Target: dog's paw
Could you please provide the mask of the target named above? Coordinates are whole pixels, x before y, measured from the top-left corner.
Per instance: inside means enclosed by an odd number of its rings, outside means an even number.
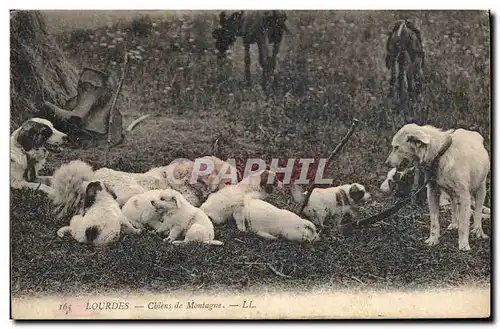
[[[478,238],[481,239],[487,239],[490,237],[484,233],[481,227],[477,227],[479,228],[473,228],[471,232],[474,235]]]
[[[447,230],[454,230],[458,229],[458,224],[456,223],[451,223],[447,228]]]
[[[459,242],[459,250],[464,251],[470,251],[471,249],[468,243],[466,243],[460,244]]]
[[[435,237],[429,237],[429,238],[425,240],[425,243],[429,246],[434,246],[438,244],[439,243],[439,239]]]

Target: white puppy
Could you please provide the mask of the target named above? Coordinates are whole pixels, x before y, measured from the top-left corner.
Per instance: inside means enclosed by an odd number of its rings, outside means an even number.
[[[62,238],[67,233],[71,233],[74,239],[81,243],[87,243],[97,245],[103,245],[115,241],[119,236],[123,225],[125,232],[137,234],[142,230],[135,229],[122,212],[113,195],[109,193],[103,183],[98,181],[94,181],[86,184],[86,192],[85,196],[83,214],[73,216],[69,226],[65,226],[58,230],[57,235]]]
[[[348,214],[354,217],[355,215],[354,211],[358,209],[360,205],[364,204],[372,196],[366,190],[364,186],[357,183],[347,184],[335,187],[325,188],[314,188],[309,199],[308,203],[305,207],[302,213],[305,217],[311,220],[322,228],[327,216],[334,216],[336,220],[335,225],[340,225],[342,220],[342,216]],[[292,188],[292,193],[295,201],[302,204],[305,200],[306,192],[302,191],[299,185],[295,184]]]
[[[250,231],[265,239],[275,240],[281,237],[288,240],[298,242],[313,242],[319,239],[315,225],[309,221],[301,218],[297,215],[290,211],[278,208],[258,198],[262,197],[260,192],[250,192],[245,195],[244,200],[244,205],[234,212],[234,218],[237,226],[240,231]]]
[[[14,188],[29,188],[34,190],[39,189],[53,197],[53,191],[50,187],[51,181],[51,176],[38,176],[38,173],[43,167],[49,152],[61,152],[60,146],[65,142],[67,136],[53,127],[52,123],[46,119],[32,118],[24,123],[11,134],[10,143],[10,185]]]
[[[228,185],[215,193],[209,195],[206,201],[201,205],[200,209],[204,211],[209,216],[213,223],[218,225],[226,223],[230,219],[232,218],[234,211],[243,205],[244,201],[244,196],[248,193],[253,191],[271,193],[273,186],[277,186],[278,188],[282,188],[282,183],[276,179],[268,185],[269,170],[262,170],[246,177],[236,185]]]
[[[193,206],[183,197],[181,193],[172,189],[162,191],[159,197],[152,201],[151,204],[160,211],[164,213],[162,227],[158,230],[163,231],[169,230],[169,235],[164,241],[176,244],[181,244],[191,242],[200,242],[212,245],[224,245],[221,241],[215,240],[214,228],[212,223],[206,214],[201,210]],[[185,236],[182,241],[177,240],[180,236]]]
[[[163,220],[163,216],[166,210],[153,205],[155,200],[161,202],[165,202],[171,195],[170,190],[152,190],[144,192],[144,193],[132,196],[125,204],[122,208],[123,213],[130,221],[134,227],[141,228],[149,227],[158,232],[161,232]]]
[[[477,132],[461,129],[445,131],[429,125],[421,126],[414,124],[407,124],[396,133],[392,141],[392,151],[386,160],[386,164],[399,169],[409,166],[413,163],[418,162],[425,167],[430,168],[436,159],[437,165],[434,174],[435,179],[428,184],[427,192],[431,224],[430,235],[426,242],[430,246],[438,244],[440,235],[439,212],[440,191],[444,190],[451,197],[452,209],[452,227],[458,227],[459,241],[459,250],[470,250],[469,239],[469,220],[471,209],[471,200],[475,199],[473,234],[480,238],[487,238],[482,229],[482,218],[481,213],[486,193],[486,181],[490,166],[489,156],[483,144],[483,137]],[[451,140],[451,144],[444,154],[437,159],[440,152]]]

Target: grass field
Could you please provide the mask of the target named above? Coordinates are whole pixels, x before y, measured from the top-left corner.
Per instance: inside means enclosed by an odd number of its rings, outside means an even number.
[[[134,35],[133,22],[121,21],[109,26],[81,28],[54,34],[63,50],[78,68],[85,66],[116,70],[120,67],[125,49],[135,51],[119,104],[126,124],[141,114],[153,115],[128,135],[124,143],[106,152],[104,145],[91,143],[49,156],[46,173],[73,159],[82,159],[93,166],[140,172],[155,166],[164,165],[178,157],[193,158],[213,153],[212,144],[218,138],[220,147],[214,154],[223,159],[240,156],[269,158],[326,157],[347,130],[354,116],[360,120],[359,126],[328,172],[334,184],[357,182],[364,184],[374,197],[360,216],[373,214],[391,205],[392,201],[377,191],[388,169],[382,164],[390,151],[390,140],[394,132],[385,120],[388,74],[384,63],[386,35],[396,18],[411,17],[422,32],[426,52],[424,102],[430,113],[428,123],[444,128],[456,127],[475,128],[485,137],[486,148],[490,151],[490,43],[489,18],[487,12],[289,12],[290,34],[285,36],[274,81],[268,93],[263,93],[259,85],[258,60],[254,50],[252,61],[253,86],[246,89],[243,74],[243,47],[237,43],[223,72],[217,72],[211,32],[218,19],[216,12],[205,12],[198,15],[136,18],[136,22],[152,23],[143,36]],[[442,237],[438,246],[429,249],[423,242],[429,231],[427,207],[409,206],[397,214],[365,230],[344,237],[326,228],[318,244],[304,245],[282,242],[267,242],[241,233],[232,225],[215,229],[217,238],[225,243],[224,248],[193,245],[178,247],[163,244],[160,237],[152,235],[130,236],[104,248],[80,245],[69,239],[57,239],[56,230],[67,223],[54,219],[49,199],[35,192],[11,190],[11,262],[12,290],[13,294],[84,293],[124,290],[166,291],[179,289],[200,290],[218,288],[243,290],[261,287],[304,288],[320,285],[338,289],[355,286],[390,288],[440,287],[467,284],[490,284],[490,240],[471,239],[471,252],[459,252],[457,233],[445,231],[450,219],[449,213],[443,210],[441,218]],[[283,192],[269,197],[272,203],[285,208],[294,209],[290,195]],[[279,277],[267,264],[291,277]],[[483,224],[487,235],[491,233],[487,219]]]

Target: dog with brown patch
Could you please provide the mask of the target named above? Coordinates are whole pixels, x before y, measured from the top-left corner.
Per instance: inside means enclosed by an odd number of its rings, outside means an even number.
[[[322,228],[327,216],[334,216],[336,228],[340,225],[344,215],[355,216],[355,211],[363,204],[372,197],[366,190],[364,186],[358,183],[348,184],[335,187],[323,188],[314,188],[311,193],[308,203],[301,214]],[[306,194],[298,184],[292,185],[292,194],[295,201],[301,204],[304,202]]]
[[[94,181],[85,183],[85,197],[81,214],[76,215],[71,218],[69,226],[62,227],[57,231],[57,235],[61,238],[70,233],[74,239],[80,243],[84,243],[96,245],[104,245],[117,240],[123,228],[125,233],[134,234],[138,234],[142,230],[134,228],[130,222],[123,214],[116,200],[116,196],[112,194],[108,188],[101,181]]]
[[[28,188],[34,190],[38,189],[48,194],[52,197],[54,192],[51,186],[52,176],[38,176],[38,172],[42,169],[44,165],[49,152],[61,152],[60,146],[66,142],[67,135],[55,129],[52,123],[46,119],[36,118],[32,118],[24,123],[11,134],[10,143],[10,185],[14,188]]]

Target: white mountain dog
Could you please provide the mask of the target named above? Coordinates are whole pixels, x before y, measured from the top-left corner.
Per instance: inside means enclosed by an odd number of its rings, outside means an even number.
[[[428,183],[427,194],[431,221],[430,235],[426,242],[430,246],[438,244],[440,235],[439,212],[440,191],[443,190],[450,196],[452,205],[452,226],[458,227],[459,249],[465,251],[470,250],[469,237],[471,202],[475,199],[473,233],[477,238],[489,238],[483,232],[481,214],[486,194],[486,182],[490,167],[490,161],[488,153],[483,144],[484,140],[480,133],[463,129],[445,131],[429,125],[421,126],[414,124],[406,124],[394,136],[392,142],[392,150],[386,161],[387,165],[400,169],[406,168],[417,162],[428,169],[434,178]]]
[[[337,227],[341,224],[343,216],[348,215],[354,217],[357,209],[372,197],[366,190],[364,186],[358,183],[352,184],[347,184],[335,187],[325,188],[314,188],[310,196],[309,200],[302,213],[306,217],[322,228],[327,217],[332,215],[335,219],[335,224]],[[305,199],[306,194],[298,184],[294,184],[292,188],[292,194],[295,201],[299,203],[303,203]]]
[[[17,189],[23,188],[27,188],[35,190],[39,189],[48,194],[52,197],[54,191],[50,188],[51,182],[51,176],[38,176],[38,172],[42,169],[44,165],[49,152],[61,152],[61,145],[65,142],[67,135],[54,128],[52,123],[46,119],[32,118],[25,122],[11,134],[10,143],[10,186]]]
[[[314,224],[285,209],[280,209],[260,199],[262,193],[258,192],[250,192],[245,195],[244,200],[244,205],[238,208],[234,213],[234,219],[239,230],[243,232],[249,231],[265,239],[272,240],[276,240],[280,238],[296,242],[311,242],[318,241],[319,237]]]
[[[96,245],[104,245],[117,240],[123,227],[124,232],[131,234],[138,234],[142,230],[134,228],[128,220],[123,214],[113,194],[108,191],[103,183],[98,181],[94,181],[86,183],[84,204],[82,213],[72,217],[69,226],[63,227],[57,231],[57,235],[62,238],[66,233],[70,233],[74,239],[80,243],[84,243]]]
[[[221,241],[215,240],[215,236],[213,224],[205,213],[192,205],[183,197],[181,193],[172,189],[164,190],[155,200],[150,202],[158,211],[163,212],[163,222],[160,231],[169,231],[169,236],[163,240],[173,244],[183,244],[191,242],[198,242],[213,245],[224,245]],[[177,239],[184,237],[183,241]]]

